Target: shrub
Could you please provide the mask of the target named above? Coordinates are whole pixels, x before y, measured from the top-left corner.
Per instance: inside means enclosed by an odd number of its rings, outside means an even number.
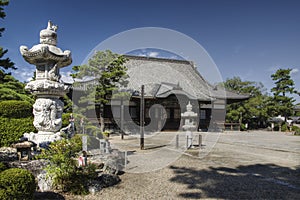
[[[13,143],[19,140],[20,137],[22,137],[24,133],[34,132],[36,130],[34,126],[33,125],[33,119],[32,117],[19,119],[9,118],[1,118],[0,116],[0,146],[9,146]]]
[[[81,151],[82,147],[81,135],[78,134],[70,139],[64,139],[51,143],[48,150],[44,150],[39,157],[40,158],[49,159],[51,164],[46,167],[47,174],[53,178],[53,186],[65,192],[70,192],[74,194],[87,194],[88,192],[87,184],[89,179],[96,177],[95,167],[94,165],[90,165],[82,170],[77,167],[77,161],[78,153]]]
[[[30,102],[24,101],[10,100],[8,101],[4,101],[0,102],[0,117],[13,118],[25,118],[33,116],[32,111],[33,108]]]
[[[284,132],[289,131],[289,129],[287,125],[288,124],[282,123],[281,126],[281,131]],[[276,123],[274,125],[274,131],[279,131],[280,129],[280,124]]]
[[[111,133],[110,131],[105,131],[102,133],[105,137],[109,137]]]
[[[0,172],[1,172],[5,170],[9,168],[4,164],[4,163],[0,162]]]
[[[88,184],[89,180],[94,179],[97,177],[96,169],[96,165],[94,164],[90,164],[85,167],[86,168],[80,169],[78,169],[75,165],[75,168],[74,168],[67,173],[60,177],[61,183],[61,189],[66,192],[71,192],[72,194],[79,195],[84,195],[89,193],[88,188]]]
[[[247,131],[245,124],[242,123],[240,127],[240,130],[243,131]]]
[[[36,187],[35,177],[28,170],[16,168],[12,168],[1,172],[0,175],[0,199],[22,199],[26,200],[33,199],[33,195],[35,191]]]
[[[64,127],[68,126],[70,122],[69,121],[70,117],[70,113],[63,113],[62,116],[62,127]]]
[[[296,126],[292,126],[292,131],[295,131],[296,134],[300,134],[300,128]]]
[[[289,131],[288,127],[286,123],[284,123],[283,125],[282,123],[281,130],[283,132]]]

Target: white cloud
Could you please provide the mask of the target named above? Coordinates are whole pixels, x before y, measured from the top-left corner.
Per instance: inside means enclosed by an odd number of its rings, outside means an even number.
[[[159,53],[157,52],[149,52],[146,54],[150,57],[158,57]]]
[[[146,51],[144,48],[141,53],[140,51],[137,55],[137,56],[150,57],[158,57],[159,56],[159,52],[151,51]]]
[[[298,73],[299,71],[299,69],[295,68],[293,68],[291,72],[292,75],[294,75]]]
[[[299,77],[300,70],[297,68],[293,68],[291,72],[292,79],[294,80],[296,89],[299,90],[298,88],[300,88],[300,75]],[[297,95],[297,96],[299,100],[297,101],[300,101],[300,96]]]
[[[177,60],[181,60],[183,59],[176,55],[172,55],[168,58]],[[194,64],[195,64],[195,63],[194,62]]]
[[[60,72],[61,76],[61,80],[64,82],[69,83],[73,83],[73,78],[70,76],[72,72],[70,71],[62,71]]]
[[[21,82],[27,82],[31,80],[33,76],[35,70],[34,67],[25,67],[17,66],[16,65],[17,69],[12,71],[12,75]]]
[[[147,55],[143,53],[140,53],[136,56],[141,56],[146,57]]]
[[[131,55],[134,55],[144,57],[151,57],[158,58],[175,59],[181,60],[184,59],[179,56],[171,52],[166,51],[157,49],[158,50],[154,49],[141,49],[136,51]]]

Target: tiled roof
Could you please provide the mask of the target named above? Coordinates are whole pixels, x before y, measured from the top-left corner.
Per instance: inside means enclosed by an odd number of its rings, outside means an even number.
[[[152,98],[165,98],[172,94],[179,94],[185,95],[191,99],[195,99],[208,102],[218,99],[226,99],[239,101],[250,98],[245,95],[241,95],[230,91],[226,91],[224,88],[213,86],[205,80],[197,70],[192,62],[183,60],[178,60],[161,58],[145,57],[140,56],[124,55],[129,60],[124,64],[128,69],[127,73],[129,76],[127,89],[134,91],[140,91],[143,84],[144,86],[145,96]],[[86,85],[93,84],[94,80],[88,80],[79,80],[75,82],[81,82],[80,87],[76,85],[76,90],[84,89]]]
[[[153,86],[161,85],[161,91],[164,87],[165,90],[172,90],[172,85],[179,85],[183,91],[195,97],[200,100],[211,101],[211,96],[209,95],[207,82],[198,74],[192,63],[187,61],[181,60],[176,60],[156,58],[143,57],[135,56],[126,56],[128,60],[125,65],[126,65],[128,69],[129,81],[128,88],[136,90],[140,90],[141,85],[145,85],[145,95],[154,95],[148,92],[152,90]],[[169,87],[166,86],[169,84]],[[166,83],[168,84],[161,84]]]
[[[249,98],[246,96],[237,94],[233,92],[227,91],[223,88],[213,86],[205,80],[190,61],[169,59],[137,56],[125,55],[128,60],[125,64],[128,69],[129,81],[128,88],[140,91],[141,85],[145,85],[145,96],[149,96],[159,98],[164,98],[171,94],[184,94],[192,99],[197,99],[203,101],[210,101],[216,98],[221,99],[238,99],[240,100]]]

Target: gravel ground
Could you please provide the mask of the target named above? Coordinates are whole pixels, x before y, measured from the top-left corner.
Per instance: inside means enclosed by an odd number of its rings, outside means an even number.
[[[195,156],[190,156],[199,154],[199,149],[195,149],[189,150],[174,162],[163,168],[158,170],[145,173],[125,173],[120,176],[122,180],[118,185],[104,189],[94,195],[80,196],[65,195],[64,199],[71,200],[87,199],[91,200],[106,199],[215,199],[300,199],[300,136],[291,136],[283,133],[261,132],[235,132],[221,133],[217,143],[209,154],[201,159]],[[204,147],[201,151],[206,148],[205,144],[210,142],[203,140]]]

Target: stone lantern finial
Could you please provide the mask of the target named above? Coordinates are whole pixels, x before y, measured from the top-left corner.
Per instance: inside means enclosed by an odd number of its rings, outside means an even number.
[[[192,111],[192,106],[190,102],[190,100],[186,107],[187,111],[190,112]]]
[[[53,45],[56,46],[57,44],[57,35],[56,31],[58,28],[58,26],[57,25],[53,25],[53,24],[49,19],[47,28],[40,31],[40,43],[43,44]]]
[[[58,26],[53,24],[51,20],[49,20],[48,23],[47,30],[51,30],[55,32],[56,32],[56,31],[58,28]]]

